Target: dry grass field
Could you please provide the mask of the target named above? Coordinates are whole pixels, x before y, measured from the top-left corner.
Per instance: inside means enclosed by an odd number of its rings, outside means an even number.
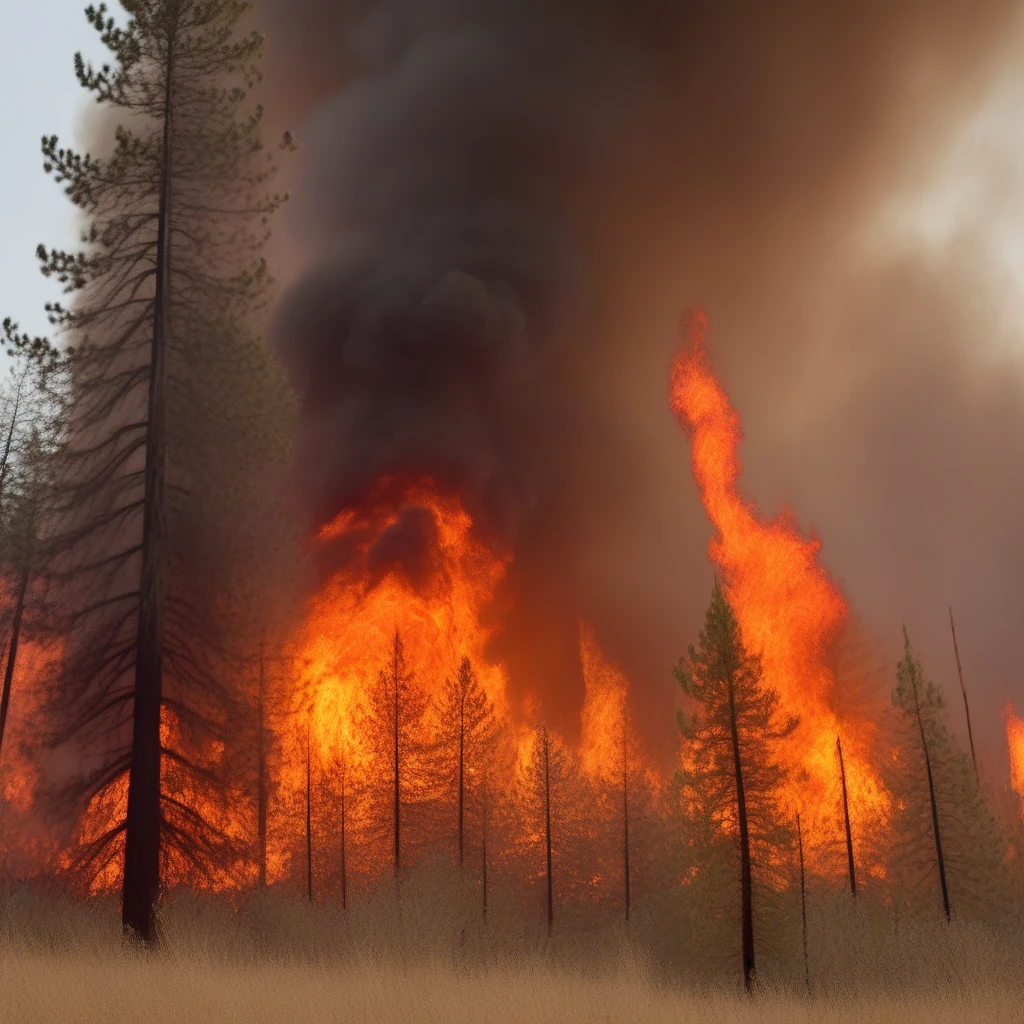
[[[6,894],[0,907],[0,1022],[15,1024],[129,1024],[470,1024],[634,1024],[796,1024],[833,1021],[854,1024],[1006,1024],[1024,1022],[1023,941],[1019,929],[906,921],[888,936],[869,917],[822,909],[812,917],[811,995],[804,990],[801,958],[784,970],[782,956],[768,957],[754,996],[743,995],[729,961],[716,973],[686,972],[686,961],[704,940],[696,931],[691,946],[679,940],[677,965],[671,935],[659,961],[641,918],[633,935],[607,928],[590,937],[564,935],[549,944],[542,933],[523,926],[510,938],[513,921],[506,908],[505,937],[497,941],[500,923],[468,932],[448,903],[410,897],[399,903],[379,900],[348,913],[274,896],[240,911],[187,897],[172,901],[162,917],[163,945],[150,953],[126,947],[120,939],[115,904],[102,902],[85,907],[23,891]]]

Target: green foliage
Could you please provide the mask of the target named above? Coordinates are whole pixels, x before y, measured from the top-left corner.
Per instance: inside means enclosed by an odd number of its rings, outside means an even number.
[[[732,715],[738,733],[755,876],[767,881],[781,860],[788,861],[793,840],[789,824],[780,820],[778,795],[787,775],[776,754],[776,743],[792,733],[798,722],[780,717],[777,693],[763,681],[760,658],[745,649],[738,621],[717,580],[698,641],[673,671],[692,707],[677,716],[684,739],[682,767],[677,774],[678,799],[682,811],[688,869],[695,873],[724,870],[723,884],[735,886],[733,866],[738,860],[738,834],[736,776],[732,742]]]

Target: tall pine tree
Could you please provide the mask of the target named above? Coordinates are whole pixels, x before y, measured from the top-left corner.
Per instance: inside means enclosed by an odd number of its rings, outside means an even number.
[[[676,677],[696,709],[690,714],[678,714],[685,741],[682,793],[692,818],[700,817],[714,853],[723,854],[738,868],[742,967],[745,987],[750,990],[755,970],[753,889],[756,872],[769,860],[771,847],[785,844],[786,829],[780,822],[778,791],[786,776],[772,746],[795,729],[797,722],[780,718],[777,695],[762,679],[760,659],[745,649],[735,615],[716,579],[699,642],[675,668]]]
[[[88,221],[79,252],[38,249],[42,272],[78,295],[70,306],[49,304],[50,319],[69,343],[72,409],[61,479],[63,499],[52,544],[65,607],[66,664],[58,697],[66,726],[54,739],[77,739],[87,768],[81,793],[104,819],[88,825],[82,863],[111,863],[110,843],[120,844],[123,928],[148,943],[156,941],[155,908],[170,864],[202,871],[216,854],[222,829],[196,794],[217,792],[211,782],[227,706],[214,609],[218,587],[204,564],[210,533],[202,489],[222,449],[216,436],[201,435],[216,388],[211,371],[228,351],[252,350],[247,325],[270,280],[259,250],[266,237],[266,220],[282,200],[266,191],[274,160],[262,150],[260,110],[247,97],[257,80],[262,36],[241,30],[250,5],[243,0],[122,0],[126,19],[119,25],[102,4],[85,13],[114,60],[97,68],[75,55],[77,79],[117,124],[107,153],[98,157],[61,147],[56,136],[43,137],[45,167]],[[5,322],[7,340],[25,348],[38,344]]]

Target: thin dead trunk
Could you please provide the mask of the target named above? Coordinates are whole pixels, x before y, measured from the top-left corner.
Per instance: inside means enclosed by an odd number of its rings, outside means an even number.
[[[629,768],[628,757],[628,737],[624,716],[623,723],[623,765],[622,780],[623,802],[623,861],[625,920],[628,925],[630,917],[631,901],[630,883],[629,802],[628,772]]]
[[[267,881],[267,824],[268,798],[266,773],[265,726],[265,674],[264,651],[261,643],[259,660],[258,723],[257,742],[258,752],[257,779],[257,833],[258,885],[260,889],[265,888]]]
[[[400,828],[401,824],[400,755],[400,694],[399,638],[396,631],[392,670],[392,682],[394,690],[393,713],[393,835],[394,842],[393,855],[393,867],[394,877],[397,881],[400,875]]]
[[[485,924],[487,920],[488,898],[488,856],[487,835],[489,800],[488,776],[485,769],[482,781],[482,888],[483,920]]]
[[[175,25],[168,27],[164,92],[163,141],[156,252],[154,316],[150,364],[145,455],[140,590],[135,665],[132,740],[127,803],[122,902],[122,927],[149,945],[156,943],[155,910],[160,884],[161,810],[161,720],[164,612],[165,422],[165,393],[169,311],[172,150]]]
[[[306,858],[307,880],[307,898],[309,902],[313,902],[313,885],[312,870],[313,852],[312,829],[311,800],[311,763],[312,759],[311,742],[311,730],[309,721],[307,719],[306,768],[306,819],[305,823],[306,829]]]
[[[553,891],[552,868],[551,816],[550,805],[550,744],[546,728],[542,736],[544,767],[545,808],[546,881],[547,917],[548,936],[552,936],[553,926]]]
[[[933,829],[939,878],[944,912],[947,922],[951,921],[951,914],[941,837],[934,784],[929,752],[926,739],[916,681],[913,685],[916,718],[918,723],[924,758],[928,785]]]
[[[731,735],[734,763],[740,846],[741,876],[741,938],[744,985],[747,992],[751,992],[755,961],[752,913],[752,875],[747,812],[743,778],[735,700],[735,690],[731,677],[728,684]]]
[[[972,761],[976,776],[976,780],[980,783],[980,776],[975,751],[968,699],[964,682],[961,663],[956,636],[952,610],[950,605],[949,610],[951,629],[958,675],[964,703],[968,735]]]
[[[810,993],[808,946],[806,903],[805,866],[802,839],[801,815],[797,814],[796,818],[797,822],[800,880],[802,938],[803,959],[805,972],[805,984],[807,992]]]
[[[347,761],[343,761],[341,775],[341,804],[340,808],[341,816],[341,884],[342,906],[343,910],[347,910],[347,774]]]
[[[466,691],[465,684],[460,681],[460,710],[458,769],[458,864],[461,872],[464,862],[464,765],[465,743],[465,709]]]
[[[841,743],[841,738],[837,736],[837,749],[839,761],[842,796],[848,864],[848,871],[850,887],[852,896],[856,898],[856,878],[851,827],[848,804],[848,795],[844,761]]]

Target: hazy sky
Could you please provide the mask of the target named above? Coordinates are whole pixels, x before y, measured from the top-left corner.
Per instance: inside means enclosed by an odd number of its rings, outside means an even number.
[[[43,171],[39,144],[43,134],[58,134],[63,140],[74,141],[76,117],[88,100],[75,79],[73,61],[76,50],[96,54],[95,31],[86,23],[83,0],[4,0],[0,6],[0,137],[3,141],[4,157],[0,169],[0,220],[3,242],[0,246],[0,319],[9,315],[33,333],[47,329],[43,305],[60,293],[38,273],[34,252],[38,244],[71,246],[76,240],[73,208]]]

